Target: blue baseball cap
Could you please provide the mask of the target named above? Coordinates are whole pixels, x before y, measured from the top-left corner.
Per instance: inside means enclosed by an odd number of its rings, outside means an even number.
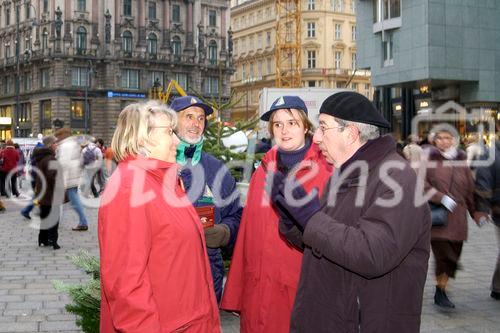
[[[300,97],[294,96],[281,96],[273,102],[269,110],[262,115],[260,119],[264,121],[269,121],[271,115],[275,110],[284,109],[296,109],[304,111],[307,116],[308,112],[307,108],[304,102]]]
[[[178,97],[173,100],[170,106],[174,111],[179,112],[183,110],[193,106],[202,108],[204,111],[206,116],[210,115],[214,111],[212,107],[202,102],[199,98],[192,96],[187,95],[189,96]]]

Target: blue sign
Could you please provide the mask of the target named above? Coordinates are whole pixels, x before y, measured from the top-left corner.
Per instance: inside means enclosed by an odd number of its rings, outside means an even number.
[[[120,92],[108,91],[107,93],[107,97],[110,98],[118,97],[133,98],[139,98],[144,99],[146,98],[146,94],[142,93],[138,93]]]

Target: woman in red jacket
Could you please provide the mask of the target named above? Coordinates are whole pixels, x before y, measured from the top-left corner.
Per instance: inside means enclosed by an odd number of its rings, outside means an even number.
[[[261,164],[252,177],[247,198],[247,204],[244,210],[221,306],[225,310],[240,312],[240,332],[271,333],[289,332],[290,319],[300,273],[302,255],[301,244],[289,244],[279,232],[279,215],[271,204],[269,193],[273,175],[285,175],[290,179],[297,179],[304,182],[303,186],[309,193],[314,187],[322,191],[332,171],[316,145],[312,144],[311,137],[312,125],[307,117],[307,108],[300,98],[293,96],[284,96],[277,99],[261,119],[269,122],[269,131],[276,144],[264,157]]]
[[[110,178],[103,194],[98,221],[101,269],[101,311],[100,332],[146,332],[150,333],[183,332],[194,332],[205,333],[220,332],[220,322],[205,245],[203,228],[195,211],[179,185],[177,176],[178,172],[175,162],[176,146],[179,141],[174,132],[176,121],[175,112],[160,104],[150,102],[144,105],[136,104],[129,105],[121,112],[112,142],[113,150],[119,166]]]

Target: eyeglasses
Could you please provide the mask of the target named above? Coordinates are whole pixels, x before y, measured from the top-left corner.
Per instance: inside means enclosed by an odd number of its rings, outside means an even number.
[[[327,130],[334,129],[342,129],[346,127],[344,126],[327,127],[326,127],[322,125],[321,124],[318,128],[321,132],[323,136]]]
[[[166,133],[171,136],[175,133],[174,129],[170,126],[153,126],[150,128],[164,128],[168,129]]]

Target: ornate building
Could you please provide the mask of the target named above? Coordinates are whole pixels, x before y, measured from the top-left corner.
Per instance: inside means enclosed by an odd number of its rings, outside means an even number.
[[[301,67],[302,87],[340,88],[350,88],[372,98],[373,90],[370,84],[370,71],[357,69],[356,53],[356,0],[302,0],[301,31]],[[234,65],[236,70],[231,79],[231,85],[240,101],[237,107],[233,109],[231,116],[235,119],[249,118],[258,110],[259,93],[263,87],[275,87],[276,71],[275,65],[276,17],[275,1],[265,0],[233,0],[231,8],[231,26],[234,31]]]
[[[11,137],[28,137],[39,132],[48,133],[58,126],[70,126],[74,133],[87,132],[110,141],[118,114],[125,105],[146,98],[151,86],[166,86],[171,78],[177,80],[185,90],[202,94],[206,97],[217,95],[220,89],[223,96],[228,97],[230,89],[229,78],[232,73],[231,54],[231,34],[229,26],[229,0],[120,0],[116,1],[86,0],[4,0],[0,2],[0,139]]]

